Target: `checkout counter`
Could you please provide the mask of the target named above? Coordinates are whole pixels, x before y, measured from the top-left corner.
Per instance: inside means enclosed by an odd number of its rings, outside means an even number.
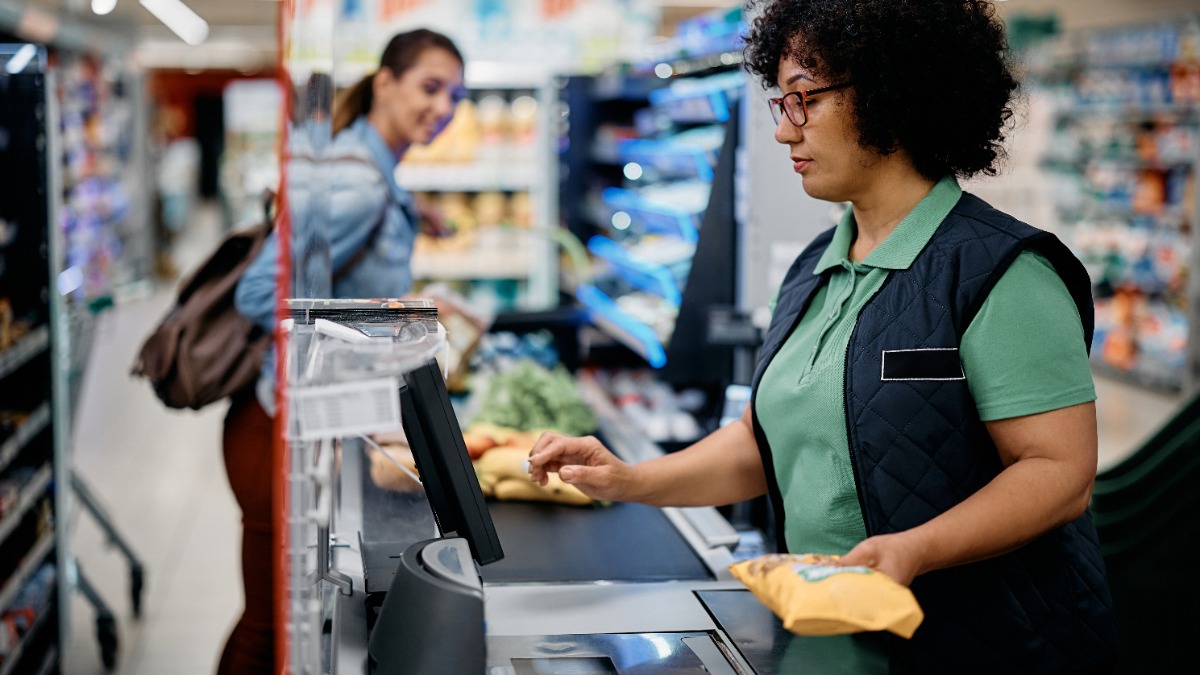
[[[636,504],[582,507],[537,503],[484,501],[473,473],[463,480],[469,461],[437,367],[429,360],[437,346],[414,349],[396,380],[405,428],[426,489],[407,493],[381,489],[372,482],[361,439],[343,435],[340,453],[330,452],[331,445],[293,437],[292,528],[292,671],[335,674],[484,672],[493,675],[622,673],[795,673],[796,638],[727,571],[739,536],[714,508],[662,509]],[[580,387],[599,418],[599,436],[620,456],[635,463],[662,453],[655,445],[634,433],[598,386],[584,378]]]

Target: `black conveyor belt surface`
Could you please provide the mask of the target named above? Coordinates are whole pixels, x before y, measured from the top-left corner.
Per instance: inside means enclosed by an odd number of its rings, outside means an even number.
[[[484,582],[524,582],[528,581],[567,582],[604,580],[617,581],[704,580],[713,578],[706,567],[659,508],[625,503],[585,508],[550,504],[488,501],[489,506],[505,555],[503,560],[481,568]]]
[[[616,504],[605,507],[584,507],[488,500],[488,505],[506,558],[481,568],[485,582],[529,582],[705,580],[714,578],[660,509],[638,504]],[[433,516],[423,492],[397,493],[376,487],[364,470],[362,480],[362,548],[368,593],[387,591],[399,556],[412,543],[437,536]]]

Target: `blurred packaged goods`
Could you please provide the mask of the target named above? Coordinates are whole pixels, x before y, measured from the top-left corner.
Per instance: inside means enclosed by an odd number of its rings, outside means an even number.
[[[1042,161],[1063,238],[1083,260],[1093,279],[1097,314],[1092,360],[1099,366],[1150,386],[1178,389],[1184,386],[1188,367],[1200,345],[1194,344],[1197,299],[1189,288],[1191,271],[1196,262],[1197,214],[1196,169],[1200,155],[1200,16],[1191,16],[1182,21],[1080,33],[1049,44],[1029,56],[1034,85],[1053,107],[1055,121]]]

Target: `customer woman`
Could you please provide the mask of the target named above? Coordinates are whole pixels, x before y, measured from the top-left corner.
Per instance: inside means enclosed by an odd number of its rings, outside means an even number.
[[[393,36],[383,53],[379,69],[342,94],[334,104],[332,140],[323,154],[325,161],[320,167],[294,159],[289,165],[289,201],[294,226],[305,217],[325,225],[324,234],[329,240],[333,298],[402,297],[412,288],[410,260],[420,218],[411,195],[395,183],[394,169],[412,143],[429,143],[448,122],[463,91],[463,57],[449,38],[425,29]],[[245,610],[226,645],[218,670],[220,674],[275,673],[273,606],[274,576],[271,450],[273,441],[274,387],[274,358],[269,358],[256,389],[236,397],[225,420],[223,443],[228,477],[243,514],[242,559]],[[238,285],[235,299],[239,311],[267,331],[274,330],[278,245],[272,234]],[[311,195],[325,194],[327,216],[318,215]],[[293,244],[293,260],[302,255],[302,245]],[[304,136],[300,144],[309,149],[313,140]]]
[[[544,435],[530,453],[530,475],[540,482],[552,471],[595,498],[677,506],[729,504],[767,493],[776,509],[780,549],[841,555],[844,565],[868,565],[911,587],[925,611],[925,621],[910,641],[879,635],[844,642],[844,658],[858,659],[849,671],[1066,673],[1102,670],[1114,659],[1115,630],[1103,564],[1087,509],[1098,459],[1094,393],[1087,357],[1093,319],[1088,279],[1080,263],[1054,237],[1007,216],[961,190],[956,178],[995,173],[1017,83],[1005,61],[1006,39],[991,2],[974,0],[767,0],[748,32],[746,54],[749,69],[780,94],[769,102],[777,123],[775,134],[810,197],[849,204],[838,226],[818,237],[795,261],[779,290],[754,381],[753,400],[742,418],[681,452],[635,465],[624,464],[594,439]]]

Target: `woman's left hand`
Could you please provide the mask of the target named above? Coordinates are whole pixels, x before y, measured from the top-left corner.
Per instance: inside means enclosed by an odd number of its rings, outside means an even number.
[[[846,554],[836,561],[837,566],[865,566],[883,573],[904,586],[909,586],[922,569],[924,562],[922,556],[923,547],[919,546],[910,533],[902,532],[870,537],[861,542]]]

